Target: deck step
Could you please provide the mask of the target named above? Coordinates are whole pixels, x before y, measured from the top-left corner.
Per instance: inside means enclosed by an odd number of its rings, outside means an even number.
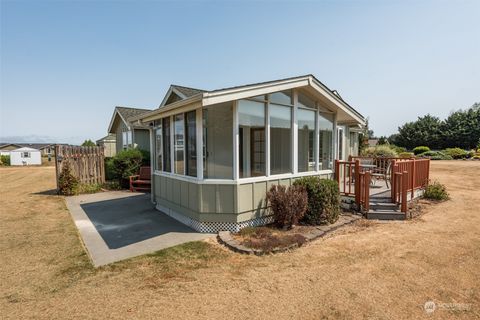
[[[381,211],[377,210],[379,211],[370,211],[367,213],[367,217],[370,221],[370,219],[379,220],[405,220],[405,214],[401,212],[394,212],[389,210],[385,210]]]
[[[370,210],[376,211],[379,210],[387,210],[398,211],[400,210],[400,206],[398,204],[392,203],[382,203],[370,202]]]

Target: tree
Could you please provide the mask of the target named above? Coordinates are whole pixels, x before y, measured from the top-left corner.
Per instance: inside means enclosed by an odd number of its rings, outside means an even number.
[[[389,144],[387,137],[383,136],[381,136],[378,141],[377,143],[378,145],[382,145]]]
[[[417,146],[422,145],[430,147],[432,149],[437,149],[440,147],[441,137],[441,129],[442,123],[439,118],[428,114],[423,117],[418,117],[417,121],[407,123],[398,128],[399,134],[395,140],[395,144],[408,149],[412,149]]]
[[[476,147],[477,140],[480,138],[480,103],[475,103],[472,107],[464,111],[463,110],[459,110],[450,114],[449,116],[442,125],[443,140],[443,147],[459,147],[465,149],[472,149]]]
[[[81,146],[92,147],[92,146],[96,146],[96,145],[92,140],[88,139],[89,140],[85,140],[82,144]]]

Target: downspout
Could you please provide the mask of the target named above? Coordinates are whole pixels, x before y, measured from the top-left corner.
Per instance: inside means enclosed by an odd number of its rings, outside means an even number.
[[[154,171],[156,166],[155,161],[156,157],[155,138],[155,128],[153,127],[154,123],[152,121],[149,126],[150,144],[150,157],[151,179],[151,202],[156,205],[155,192],[155,180]]]

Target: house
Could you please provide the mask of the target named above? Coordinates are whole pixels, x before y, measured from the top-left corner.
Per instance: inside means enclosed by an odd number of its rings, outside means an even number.
[[[13,143],[0,143],[0,155],[10,155],[10,153],[11,151],[22,147],[21,145]]]
[[[10,165],[14,166],[33,165],[41,165],[42,162],[41,157],[41,152],[40,150],[28,147],[23,147],[10,151]]]
[[[132,118],[138,117],[152,110],[117,106],[114,110],[108,130],[108,134],[114,134],[116,142],[115,151],[118,152],[130,148],[137,148],[143,150],[150,151],[150,140],[149,127],[136,121],[132,121]]]
[[[329,179],[333,178],[334,159],[344,159],[358,154],[358,134],[365,125],[365,118],[333,91],[311,75],[296,77],[209,91],[171,85],[159,108],[129,119],[150,127],[152,146],[152,197],[157,209],[201,232],[215,232],[221,230],[237,231],[243,227],[266,224],[272,220],[266,209],[266,191],[274,184],[290,185],[297,178],[307,176],[318,176]]]
[[[2,155],[5,154],[9,154],[10,151],[13,150],[23,147],[32,148],[40,151],[42,156],[44,156],[53,155],[54,151],[54,145],[56,144],[34,143],[8,143],[4,144],[0,144],[0,152]]]
[[[116,155],[116,135],[114,134],[110,134],[96,141],[96,145],[99,146],[103,146],[104,148],[104,153],[105,157],[112,157]]]

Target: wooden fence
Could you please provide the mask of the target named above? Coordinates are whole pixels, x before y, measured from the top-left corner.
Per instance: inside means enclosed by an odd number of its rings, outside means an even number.
[[[74,176],[78,179],[80,184],[100,184],[105,182],[104,151],[104,147],[84,147],[72,146],[56,145],[55,149],[57,188],[58,190],[58,179],[62,169],[68,162]]]

